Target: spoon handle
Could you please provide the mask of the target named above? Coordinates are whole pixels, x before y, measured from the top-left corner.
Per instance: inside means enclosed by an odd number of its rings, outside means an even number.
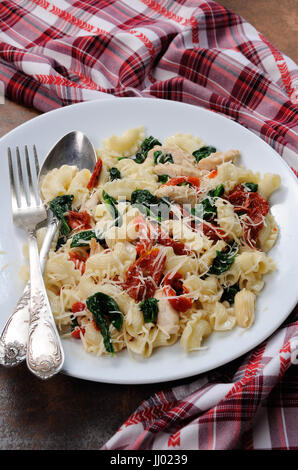
[[[0,364],[8,367],[12,367],[17,365],[26,359],[27,344],[28,338],[28,332],[30,316],[30,297],[31,289],[29,281],[26,285],[22,294],[13,312],[7,321],[0,335]],[[50,248],[59,224],[59,221],[56,217],[50,216],[48,223],[46,232],[40,252],[40,265],[42,273],[43,273]]]

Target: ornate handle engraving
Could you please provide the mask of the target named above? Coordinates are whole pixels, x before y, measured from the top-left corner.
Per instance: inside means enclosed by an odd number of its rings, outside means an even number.
[[[59,335],[57,331],[47,296],[42,274],[39,258],[36,238],[34,233],[29,234],[30,277],[31,285],[30,308],[30,319],[28,341],[26,361],[28,367],[32,373],[43,379],[47,379],[54,375],[62,368],[64,360],[64,355]]]
[[[30,282],[28,282],[21,297],[18,302],[16,307],[3,328],[0,338],[0,364],[9,367],[15,366],[25,360],[27,347],[28,335],[28,327],[30,319]],[[42,247],[40,251],[40,262],[41,270],[43,273],[48,253],[59,224],[59,222],[57,218],[50,215],[45,236]]]

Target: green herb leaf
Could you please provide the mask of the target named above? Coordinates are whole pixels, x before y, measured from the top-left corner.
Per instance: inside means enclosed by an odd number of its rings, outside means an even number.
[[[110,173],[110,177],[111,181],[118,179],[121,179],[121,174],[119,170],[115,167],[111,167],[113,168],[110,168],[109,173]]]
[[[162,145],[159,141],[159,140],[152,136],[147,137],[149,138],[145,138],[141,145],[141,152],[147,156],[148,152],[155,146],[160,145],[158,146]]]
[[[168,175],[164,174],[162,175],[158,175],[158,182],[164,183],[163,184],[167,182],[170,178]]]
[[[223,251],[216,251],[217,255],[213,261],[213,262],[209,270],[209,274],[212,274],[219,275],[226,271],[231,267],[235,260],[236,256],[238,252],[238,246],[236,242],[233,242],[227,246]]]
[[[163,152],[159,150],[154,152],[154,163],[155,165],[160,164],[170,163],[174,163],[174,161],[171,153],[163,154]]]
[[[207,194],[208,197],[204,198],[201,202],[191,209],[191,212],[193,216],[209,221],[217,216],[217,208],[215,204],[215,198],[221,197],[224,193],[224,188],[223,183],[216,188],[209,191]]]
[[[143,313],[143,315],[145,323],[154,322],[156,321],[157,315],[159,310],[158,305],[158,300],[154,298],[148,298],[139,304],[140,308]]]
[[[71,208],[74,197],[73,195],[61,195],[63,196],[58,196],[51,201],[50,200],[49,206],[52,211],[61,222],[61,226],[60,231],[62,235],[66,235],[71,232],[71,228],[69,226],[65,217],[67,213]]]
[[[131,157],[121,157],[117,159],[119,160],[123,160],[121,159],[129,158],[135,161],[136,163],[141,164],[146,160],[148,153],[153,147],[157,145],[161,145],[161,143],[155,137],[151,136],[145,138],[141,145],[139,153],[138,151],[135,156]]]
[[[257,184],[250,182],[244,182],[246,183],[242,183],[243,188],[247,191],[250,192],[257,192],[258,190],[258,184]]]
[[[224,193],[224,188],[223,183],[216,188],[212,190],[211,190],[206,194],[210,197],[221,197]]]
[[[101,243],[105,240],[97,237],[95,231],[93,230],[86,230],[75,234],[72,239],[70,246],[70,248],[86,246],[89,246],[89,242],[93,237],[97,242]]]
[[[114,348],[110,336],[108,320],[110,321],[115,328],[119,331],[121,330],[123,323],[123,316],[120,310],[118,305],[114,299],[108,295],[101,292],[98,292],[87,298],[86,303],[88,310],[93,314],[94,320],[97,326],[100,330],[104,340],[104,344],[107,352],[114,353]]]
[[[158,204],[159,200],[159,199],[148,190],[142,190],[136,189],[138,190],[133,191],[131,195],[131,203],[133,204],[137,203],[146,205],[147,206],[154,204]]]
[[[115,226],[116,226],[120,227],[122,224],[122,218],[116,206],[117,204],[117,200],[108,194],[103,190],[102,194],[104,201],[109,207],[109,209],[115,221]]]
[[[199,149],[194,151],[192,154],[195,158],[197,163],[202,159],[207,157],[212,153],[216,152],[216,148],[212,146],[204,146]]]
[[[134,190],[131,195],[131,204],[135,205],[141,212],[148,216],[151,216],[155,218],[159,221],[165,219],[169,217],[169,212],[170,204],[168,198],[159,198],[152,194],[147,190]]]
[[[234,304],[234,298],[238,291],[239,293],[240,289],[240,288],[238,283],[237,283],[233,285],[225,288],[221,297],[220,302],[228,301],[230,305]]]

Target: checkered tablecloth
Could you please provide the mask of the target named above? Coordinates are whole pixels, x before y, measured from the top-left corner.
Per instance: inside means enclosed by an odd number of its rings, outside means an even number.
[[[279,153],[298,176],[297,101],[298,69],[295,63],[279,51],[251,25],[242,18],[214,2],[198,0],[16,0],[2,0],[0,4],[0,82],[9,98],[42,111],[46,111],[77,102],[96,99],[109,95],[118,97],[137,96],[176,100],[206,108],[235,120],[261,137]],[[296,309],[285,324],[269,339],[249,354],[193,381],[159,393],[143,403],[103,448],[110,449],[298,449],[297,413],[298,405],[297,366],[291,365],[297,345],[298,326]]]

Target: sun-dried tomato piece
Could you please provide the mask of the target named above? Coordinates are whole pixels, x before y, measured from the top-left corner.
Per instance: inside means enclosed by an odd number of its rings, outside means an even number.
[[[161,186],[175,186],[185,184],[189,184],[193,186],[197,189],[200,187],[200,182],[199,178],[190,176],[179,176],[181,177],[176,177],[172,178],[169,180],[163,185]]]
[[[75,302],[72,306],[72,313],[76,313],[84,311],[86,309],[86,305],[82,302],[78,301],[79,302]]]
[[[95,165],[93,172],[87,185],[87,186],[88,189],[92,189],[98,185],[99,178],[102,168],[103,164],[101,159],[99,157],[98,160]]]
[[[80,333],[82,332],[83,336],[85,333],[85,328],[81,327],[77,327],[72,331],[71,336],[76,339],[80,339]]]
[[[66,216],[67,222],[71,229],[74,230],[78,230],[78,229],[82,230],[86,230],[91,229],[91,223],[90,225],[91,218],[90,214],[86,211],[78,212],[73,211],[69,211],[67,215]]]
[[[248,215],[242,221],[244,233],[244,237],[248,245],[255,248],[259,234],[263,227],[263,218],[269,213],[269,203],[261,196],[256,192],[250,192],[245,190],[242,185],[237,185],[227,198],[230,203],[233,204],[235,212],[241,212],[242,215]]]
[[[126,273],[125,280],[123,287],[134,300],[139,301],[152,297],[161,280],[166,260],[166,255],[160,252],[159,248],[153,248],[153,249],[139,257],[136,262],[129,267]]]
[[[164,284],[163,291],[167,297],[177,297],[168,299],[169,302],[174,309],[180,312],[185,312],[191,308],[193,302],[192,298],[186,297],[185,294],[189,293],[189,289],[185,287],[182,280],[182,275],[179,273],[175,273],[173,276],[171,272],[163,279],[163,286]]]

